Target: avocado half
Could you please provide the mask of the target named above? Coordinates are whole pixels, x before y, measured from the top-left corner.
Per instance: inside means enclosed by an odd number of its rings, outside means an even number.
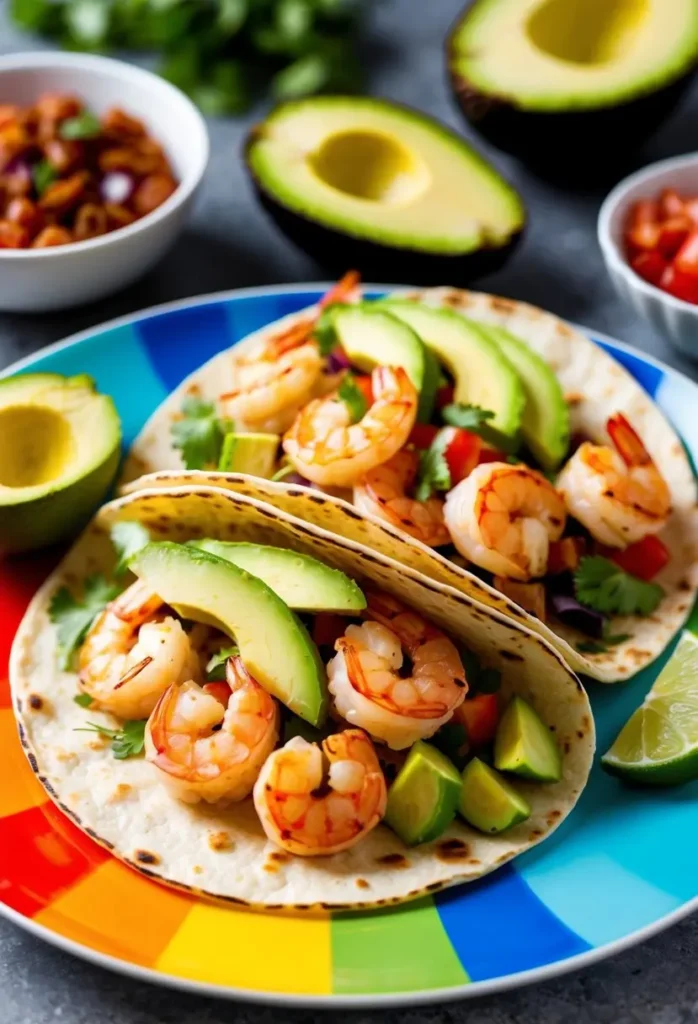
[[[461,283],[500,267],[512,252],[524,226],[525,212],[521,198],[489,163],[456,134],[420,113],[380,99],[330,96],[316,97],[281,104],[249,135],[245,150],[246,163],[260,200],[282,231],[319,262],[339,274],[352,265],[365,275],[416,283]]]
[[[574,178],[580,174],[599,177],[609,173],[661,124],[689,84],[698,61],[698,4],[693,0],[475,0],[464,10],[447,40],[447,56],[453,91],[467,119],[498,147],[521,156],[538,170],[556,176],[562,171]]]

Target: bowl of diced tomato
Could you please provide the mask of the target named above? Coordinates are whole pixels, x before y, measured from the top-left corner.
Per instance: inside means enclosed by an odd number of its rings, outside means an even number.
[[[62,308],[97,299],[126,285],[147,271],[174,241],[205,171],[209,149],[207,129],[199,112],[184,94],[160,77],[123,62],[86,54],[38,53],[0,57],[0,311],[38,311]]]
[[[698,154],[670,159],[650,166],[621,181],[604,201],[599,215],[598,238],[605,261],[618,292],[680,350],[693,358],[698,358]]]

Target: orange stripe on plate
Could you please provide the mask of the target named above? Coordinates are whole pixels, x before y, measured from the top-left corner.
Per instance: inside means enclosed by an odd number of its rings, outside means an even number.
[[[48,800],[48,796],[32,771],[19,741],[16,724],[13,713],[10,709],[0,709],[0,749],[2,753],[2,770],[0,774],[0,818],[5,817],[44,803]]]
[[[193,903],[191,899],[143,877],[112,857],[97,870],[35,916],[36,921],[70,939],[103,953],[143,966],[152,966],[189,913]]]
[[[269,913],[265,914],[202,903],[195,906],[157,962],[157,968],[166,973],[210,983],[239,987],[257,991],[312,994],[330,993],[331,989],[331,956],[330,921],[328,916],[303,917]]]

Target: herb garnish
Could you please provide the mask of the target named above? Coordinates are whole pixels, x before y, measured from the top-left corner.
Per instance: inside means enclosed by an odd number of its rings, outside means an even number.
[[[118,730],[110,729],[94,723],[90,723],[85,727],[73,730],[81,732],[94,732],[111,740],[111,750],[116,759],[124,759],[141,754],[144,748],[144,738],[147,719],[126,721],[122,729]]]
[[[63,586],[53,594],[49,607],[49,619],[56,626],[59,661],[60,667],[67,671],[70,667],[73,654],[82,642],[96,616],[103,610],[107,603],[115,598],[120,591],[120,587],[116,584],[108,582],[102,574],[96,574],[87,578],[84,584],[82,599],[76,598],[67,587]]]
[[[194,396],[187,396],[182,403],[182,418],[172,424],[171,433],[173,447],[180,450],[186,469],[218,468],[225,435],[233,429],[232,421],[220,420],[217,416],[215,404]]]
[[[452,439],[451,432],[442,429],[436,436],[428,449],[420,452],[420,459],[416,485],[414,495],[417,500],[423,502],[428,500],[435,491],[448,491],[451,486],[451,474],[445,454]]]
[[[481,437],[486,443],[507,453],[514,453],[519,445],[518,438],[511,438],[489,425],[489,421],[495,418],[495,412],[474,405],[455,402],[447,405],[440,411],[444,422],[452,426],[464,429]]]
[[[575,594],[580,603],[605,614],[628,616],[633,615],[648,616],[657,608],[665,593],[662,587],[655,583],[644,581],[627,573],[615,563],[601,556],[586,556],[581,559],[578,569],[574,573]]]
[[[226,677],[225,667],[228,659],[239,655],[239,648],[233,645],[222,649],[211,657],[206,666],[206,677],[208,681],[224,681]]]
[[[150,542],[150,532],[141,524],[134,521],[124,521],[115,524],[111,529],[110,534],[111,540],[119,559],[114,569],[114,575],[119,577],[125,574],[128,569],[128,562],[132,555],[139,551]]]
[[[352,423],[357,423],[362,419],[368,408],[368,404],[364,395],[356,382],[356,379],[352,373],[348,373],[343,377],[338,390],[338,397],[346,405],[350,415]]]

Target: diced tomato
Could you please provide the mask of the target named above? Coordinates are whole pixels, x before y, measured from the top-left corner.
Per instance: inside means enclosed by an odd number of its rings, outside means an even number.
[[[676,254],[674,261],[674,265],[675,269],[684,273],[698,276],[698,229],[694,229],[686,239]]]
[[[347,625],[347,621],[343,616],[333,613],[318,613],[315,617],[313,623],[312,636],[313,640],[317,646],[325,646],[333,648],[336,640],[344,634]]]
[[[482,447],[482,448],[479,454],[478,463],[479,464],[494,462],[506,462],[507,458],[506,453],[493,448]]]
[[[220,681],[207,683],[203,687],[204,692],[212,696],[217,700],[226,708],[232,691],[226,682]]]
[[[437,389],[435,400],[436,409],[441,409],[453,402],[454,398],[455,389],[453,385],[446,385]]]
[[[684,206],[684,210],[687,216],[691,219],[693,223],[698,225],[698,196],[685,201]]]
[[[676,216],[684,215],[685,211],[685,205],[683,200],[677,191],[673,189],[668,188],[661,191],[659,202],[659,214],[662,219],[667,219]]]
[[[636,254],[643,251],[650,250],[654,250],[657,246],[659,240],[660,228],[659,224],[641,224],[628,232],[626,238],[631,254]]]
[[[622,550],[609,548],[603,548],[603,555],[613,561],[631,575],[646,581],[652,580],[670,561],[670,553],[666,546],[658,537],[650,535]]]
[[[469,743],[474,748],[483,746],[494,739],[499,721],[499,706],[496,694],[481,694],[466,698],[456,711],[453,717],[454,721],[463,725],[466,731]]]
[[[361,392],[366,402],[369,407],[373,404],[374,400],[372,389],[372,380],[370,375],[366,374],[367,375],[356,375],[354,378],[354,382]]]
[[[698,304],[698,267],[691,273],[687,273],[681,270],[674,265],[670,265],[663,274],[660,284],[661,288],[676,297],[692,304]]]
[[[632,258],[630,262],[632,269],[642,278],[655,286],[659,286],[665,271],[669,265],[667,261],[661,253],[655,250],[640,253]]]
[[[469,475],[478,463],[483,440],[477,435],[461,428],[444,428],[452,432],[452,437],[445,451],[445,458],[449,468],[451,477],[451,485],[454,486]]]
[[[628,219],[627,226],[628,232],[643,225],[652,224],[656,224],[659,220],[659,203],[655,200],[645,199],[637,201],[631,209]]]
[[[667,219],[661,224],[657,244],[657,248],[661,254],[667,258],[673,258],[686,241],[693,228],[692,221],[684,214]]]
[[[548,557],[547,574],[555,575],[567,571],[575,571],[586,549],[585,537],[576,537],[568,537],[550,543]]]
[[[439,428],[430,424],[415,423],[407,441],[420,450],[424,450],[428,449],[439,431]]]

